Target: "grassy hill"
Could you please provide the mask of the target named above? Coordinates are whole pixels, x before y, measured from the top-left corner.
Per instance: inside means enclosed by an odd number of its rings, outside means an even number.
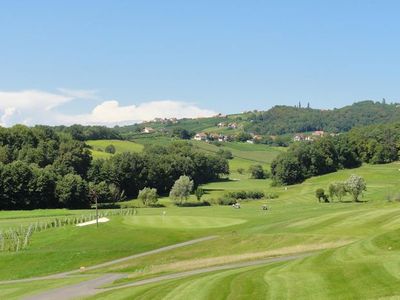
[[[218,235],[218,238],[203,243],[152,255],[96,270],[97,275],[107,272],[126,272],[130,276],[114,284],[120,284],[146,278],[204,267],[290,254],[318,251],[312,256],[291,261],[215,272],[131,288],[120,289],[94,296],[93,299],[247,299],[251,298],[262,299],[290,298],[295,299],[341,299],[395,297],[400,296],[399,286],[400,232],[400,204],[386,201],[388,195],[400,192],[399,163],[383,165],[366,165],[358,169],[346,170],[310,179],[301,184],[288,187],[270,187],[270,180],[254,180],[239,174],[230,180],[212,183],[202,186],[207,192],[205,199],[213,199],[227,191],[240,190],[261,190],[278,194],[279,198],[267,201],[270,209],[267,213],[259,208],[266,200],[243,202],[240,210],[225,206],[218,206],[191,208],[174,207],[168,199],[163,200],[166,208],[140,208],[136,216],[113,216],[110,222],[100,225],[99,230],[91,226],[81,228],[70,226],[49,229],[35,234],[28,248],[18,253],[0,253],[0,279],[7,279],[41,275],[78,268],[118,257],[122,257],[201,236]],[[362,176],[367,180],[368,189],[361,203],[348,202],[350,198],[341,203],[318,203],[314,195],[316,187],[326,188],[330,182],[347,178],[352,172]],[[81,214],[85,211],[48,210],[27,212],[0,212],[0,223],[3,229],[25,221],[41,220],[52,215]],[[63,285],[71,283],[63,279],[57,283],[53,281],[41,281],[34,283],[1,285],[0,297],[12,299],[9,295],[23,295],[49,288],[57,284]]]

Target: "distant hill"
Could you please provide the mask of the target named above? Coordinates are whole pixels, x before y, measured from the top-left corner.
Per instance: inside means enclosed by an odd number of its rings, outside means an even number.
[[[261,112],[254,112],[248,117],[249,125],[245,127],[245,131],[250,131],[259,134],[268,134],[279,135],[289,133],[313,131],[318,130],[322,130],[330,132],[345,132],[354,127],[375,124],[391,123],[396,121],[400,121],[400,105],[396,104],[388,104],[370,101],[363,101],[339,109],[327,110],[282,106],[276,106],[267,111]]]
[[[344,107],[330,110],[316,109],[308,107],[288,106],[277,105],[266,111],[253,111],[229,115],[220,115],[206,118],[186,119],[158,119],[148,122],[110,128],[102,126],[86,126],[78,125],[53,127],[56,131],[69,134],[75,139],[83,141],[88,140],[96,140],[111,139],[115,140],[126,139],[143,139],[143,143],[164,137],[190,138],[196,133],[203,132],[211,134],[220,134],[230,136],[236,136],[240,133],[245,133],[267,137],[288,135],[296,133],[321,130],[334,133],[346,132],[354,127],[367,125],[400,122],[400,104],[387,104],[383,102],[363,101]]]
[[[187,119],[176,120],[172,121],[168,120],[155,121],[115,128],[120,135],[127,138],[142,132],[145,127],[151,128],[155,131],[152,135],[169,133],[171,134],[179,129],[184,129],[191,133],[198,132],[229,134],[233,135],[243,131],[250,133],[262,135],[282,135],[300,132],[307,132],[319,130],[338,133],[348,131],[354,127],[375,124],[379,124],[390,123],[400,121],[400,104],[389,104],[371,101],[363,101],[341,108],[336,108],[332,110],[327,110],[286,106],[276,106],[266,111],[256,111],[224,116],[217,116],[209,118]]]

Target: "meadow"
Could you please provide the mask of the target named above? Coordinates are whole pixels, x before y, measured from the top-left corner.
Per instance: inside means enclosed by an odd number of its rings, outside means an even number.
[[[105,148],[109,145],[113,145],[116,149],[116,153],[129,152],[140,152],[142,151],[144,147],[142,144],[129,141],[121,140],[90,140],[85,142],[90,146],[92,147],[91,152],[94,158],[107,158],[111,156],[112,154],[105,152]]]
[[[207,193],[205,199],[213,199],[227,191],[240,190],[259,190],[278,194],[279,198],[271,200],[243,201],[241,209],[224,206],[181,208],[175,206],[167,198],[163,199],[164,208],[140,208],[135,216],[113,216],[110,222],[101,224],[99,228],[67,226],[35,233],[28,248],[17,253],[0,253],[0,276],[2,280],[51,274],[76,269],[117,258],[204,236],[217,235],[215,239],[169,251],[123,262],[88,272],[86,276],[97,276],[111,272],[125,273],[127,277],[111,284],[122,288],[94,295],[94,299],[282,299],[356,299],[400,296],[399,284],[400,260],[400,202],[387,200],[388,196],[400,192],[400,164],[394,163],[385,165],[365,165],[358,169],[342,171],[309,179],[301,184],[288,187],[270,187],[270,180],[254,180],[245,175],[234,174],[235,179],[211,183],[203,186]],[[206,267],[300,253],[309,252],[313,255],[295,260],[207,273],[135,287],[123,288],[124,284],[147,278]],[[352,172],[366,178],[368,188],[361,203],[350,202],[350,198],[345,198],[344,202],[319,203],[314,195],[316,187],[326,188],[330,182],[347,178]],[[25,212],[0,212],[0,223],[3,228],[52,216],[81,214],[86,211],[49,210]],[[71,284],[66,278],[32,283],[3,285],[9,299],[17,299],[22,295],[35,293],[54,286]],[[266,212],[260,208],[265,202],[270,209]],[[85,280],[73,277],[69,280]]]

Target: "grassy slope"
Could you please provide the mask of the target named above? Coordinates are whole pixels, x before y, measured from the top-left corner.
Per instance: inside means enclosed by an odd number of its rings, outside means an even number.
[[[111,154],[104,152],[104,150],[107,146],[111,144],[115,146],[116,150],[116,153],[127,152],[139,152],[143,150],[143,145],[141,144],[129,141],[119,140],[90,140],[85,142],[92,147],[91,151],[94,158],[107,158],[111,156]]]
[[[242,168],[246,170],[252,165],[257,164],[261,164],[265,168],[269,168],[270,164],[275,157],[280,153],[286,149],[281,147],[272,147],[265,145],[259,144],[255,144],[232,142],[222,143],[222,146],[218,147],[214,145],[203,142],[196,141],[192,141],[195,146],[202,150],[207,152],[216,153],[220,149],[228,150],[232,152],[234,159],[229,161],[230,167],[232,173],[236,173],[238,168]]]

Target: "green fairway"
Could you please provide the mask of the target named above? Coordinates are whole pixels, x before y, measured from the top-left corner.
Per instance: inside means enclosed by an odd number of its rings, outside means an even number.
[[[90,265],[111,259],[145,251],[151,249],[193,238],[196,234],[187,233],[178,230],[174,231],[158,229],[150,229],[142,228],[138,229],[132,226],[125,225],[121,216],[112,216],[110,222],[101,225],[101,230],[97,230],[95,226],[80,227],[76,227],[72,225],[59,228],[52,228],[42,232],[34,233],[31,243],[27,250],[24,250],[17,253],[11,252],[0,252],[0,279],[10,279],[40,275],[45,275],[66,270],[77,269],[81,266],[85,266]],[[10,226],[16,223],[12,220],[8,220]],[[7,226],[6,220],[2,226]]]
[[[246,222],[246,220],[230,218],[216,218],[193,216],[169,216],[130,216],[124,218],[124,223],[135,226],[151,227],[160,228],[193,229],[225,227],[240,224]]]

